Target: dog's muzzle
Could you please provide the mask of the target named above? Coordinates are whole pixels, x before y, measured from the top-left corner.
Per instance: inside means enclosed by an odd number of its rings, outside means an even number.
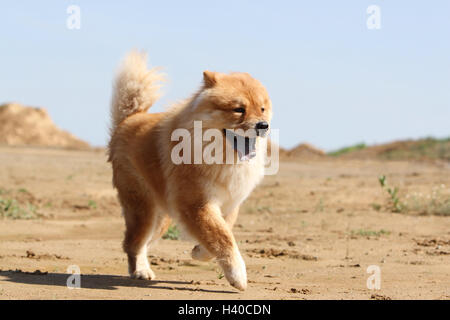
[[[255,128],[257,136],[259,136],[264,137],[267,133],[269,129],[269,125],[268,122],[264,121],[259,121],[255,126]]]

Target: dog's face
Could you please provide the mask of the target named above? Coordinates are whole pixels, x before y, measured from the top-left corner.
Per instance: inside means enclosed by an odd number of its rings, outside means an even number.
[[[263,85],[257,80],[253,78],[247,73],[237,73],[225,74],[216,72],[204,71],[204,87],[200,95],[198,103],[196,107],[196,112],[201,113],[207,122],[208,127],[220,129],[241,129],[245,131],[252,129],[268,130],[272,114],[272,105],[267,92]]]
[[[205,71],[203,75],[204,77],[204,85],[202,90],[196,100],[194,106],[197,119],[203,121],[203,128],[213,128],[222,130],[224,135],[233,144],[236,151],[238,151],[241,160],[247,160],[255,156],[255,146],[257,138],[264,138],[269,130],[272,113],[272,103],[266,90],[262,84],[247,73],[236,73],[226,74],[215,72]],[[243,145],[242,150],[238,149],[238,144]]]

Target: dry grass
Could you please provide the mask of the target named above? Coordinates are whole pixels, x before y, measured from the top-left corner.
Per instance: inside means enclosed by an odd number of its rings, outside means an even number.
[[[450,216],[450,194],[449,190],[445,188],[443,184],[438,187],[433,187],[430,193],[426,194],[416,192],[406,195],[404,201],[405,211],[410,212],[414,212],[423,215],[431,215],[446,216]]]

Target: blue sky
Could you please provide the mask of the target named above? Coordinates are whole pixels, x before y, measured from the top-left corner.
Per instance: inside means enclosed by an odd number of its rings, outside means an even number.
[[[187,97],[200,85],[203,70],[248,72],[265,84],[273,101],[274,115],[272,127],[280,129],[280,144],[285,147],[291,147],[301,142],[308,142],[327,150],[359,142],[380,143],[398,139],[431,136],[444,137],[450,134],[450,1],[354,0],[332,1],[133,1],[18,1],[1,3],[0,36],[1,55],[0,70],[0,102],[16,101],[28,105],[46,107],[57,125],[96,145],[106,145],[111,85],[115,69],[123,55],[133,47],[148,51],[151,65],[162,66],[170,80],[165,89],[165,95],[151,111],[161,111],[169,103]],[[81,7],[81,30],[70,30],[66,27],[67,7],[72,4]],[[379,5],[381,12],[381,30],[369,30],[366,25],[368,5]]]

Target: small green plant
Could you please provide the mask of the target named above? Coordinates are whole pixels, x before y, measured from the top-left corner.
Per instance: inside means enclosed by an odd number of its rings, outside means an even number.
[[[378,231],[372,230],[368,230],[360,229],[358,230],[352,230],[351,233],[352,236],[356,235],[361,236],[367,237],[374,236],[378,237],[382,235],[388,235],[392,232],[382,229]]]
[[[371,203],[370,205],[374,210],[379,211],[381,210],[382,206],[379,204],[375,203]]]
[[[323,212],[324,210],[324,200],[322,196],[319,200],[319,201],[315,208],[314,212]]]
[[[218,279],[220,279],[224,278],[224,273],[223,272],[219,272],[218,275]]]
[[[259,206],[255,209],[259,212],[265,212],[272,213],[272,210],[270,206]]]
[[[0,217],[4,218],[15,219],[33,219],[39,217],[36,212],[36,208],[32,205],[28,203],[25,209],[14,199],[8,199],[0,198]]]
[[[89,200],[88,203],[88,207],[91,209],[97,209],[97,203],[93,200]]]
[[[162,236],[163,239],[178,240],[179,238],[180,233],[176,225],[171,225],[168,229],[166,233]]]
[[[400,212],[404,209],[404,205],[400,200],[398,193],[399,189],[396,187],[392,188],[388,186],[386,181],[386,177],[387,176],[383,175],[378,178],[378,179],[381,186],[384,190],[386,190],[390,197],[390,208],[392,212]]]

